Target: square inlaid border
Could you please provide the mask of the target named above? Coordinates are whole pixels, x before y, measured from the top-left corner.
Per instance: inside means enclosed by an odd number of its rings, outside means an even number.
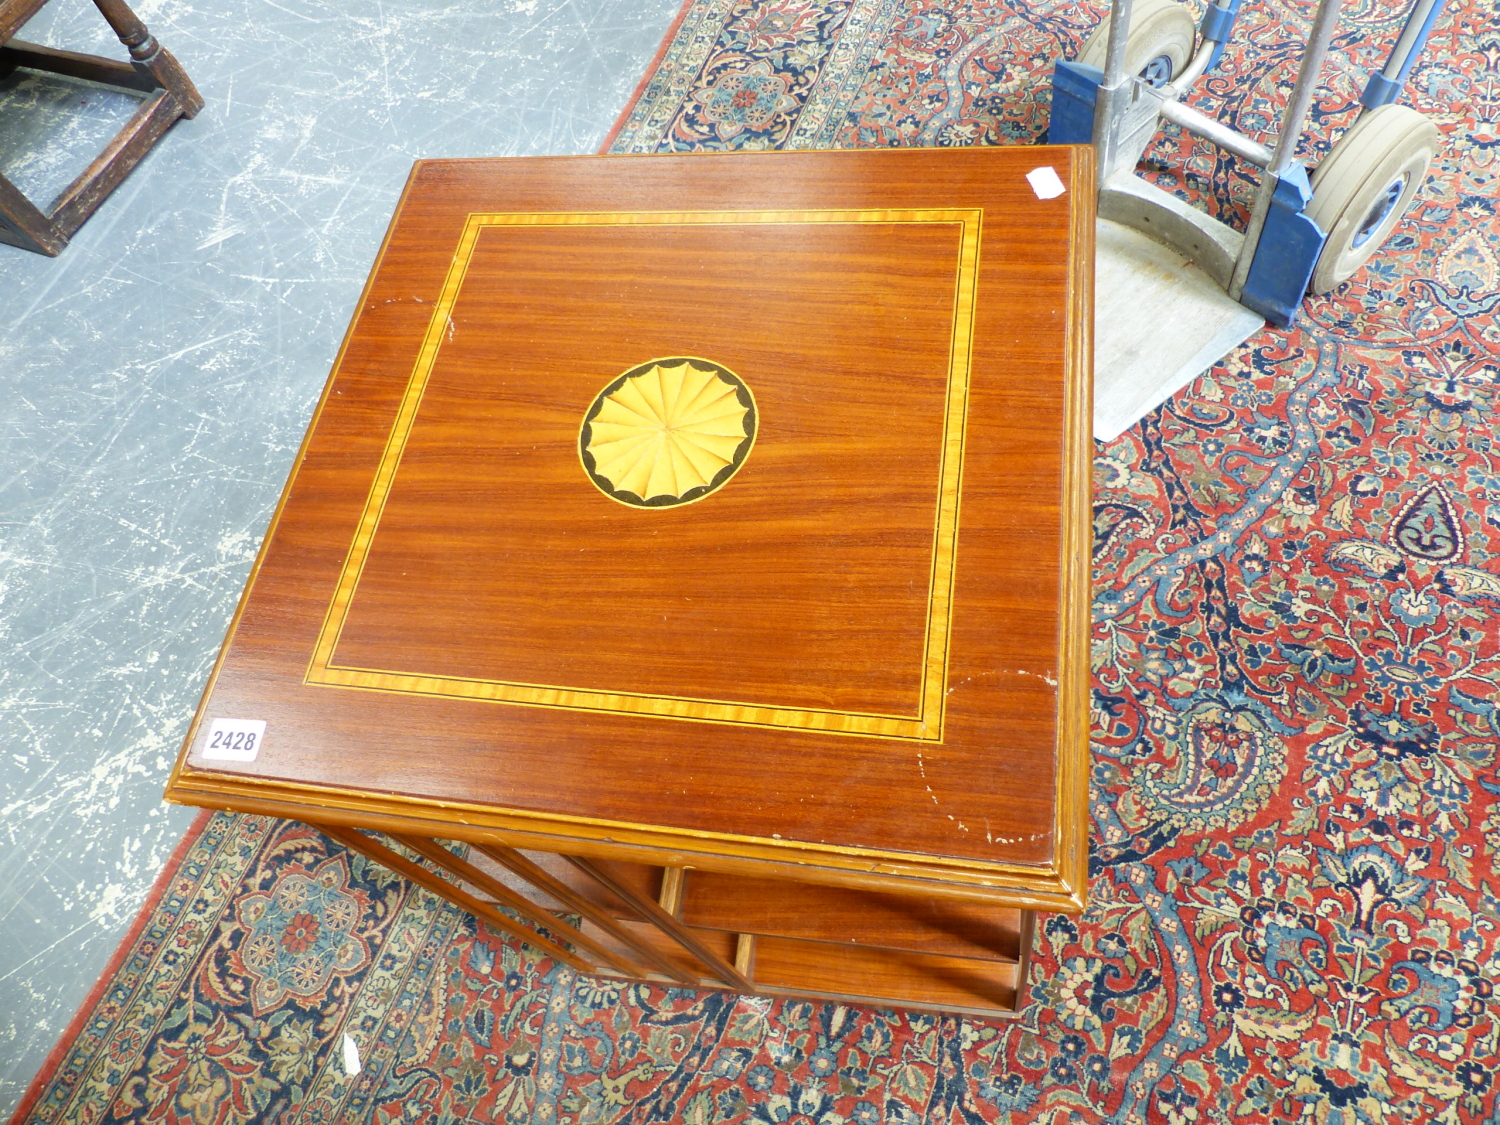
[[[977,278],[983,211],[979,209],[877,209],[869,210],[830,210],[549,213],[474,213],[468,217],[400,404],[304,677],[306,684],[360,690],[477,700],[560,709],[635,714],[680,720],[934,742],[942,741]],[[860,712],[754,705],[725,700],[578,689],[566,686],[463,677],[422,675],[394,670],[351,667],[333,663],[337,646],[417,414],[481,231],[495,227],[560,227],[638,225],[755,225],[796,223],[951,224],[960,228],[939,479],[934,527],[923,669],[917,717]]]

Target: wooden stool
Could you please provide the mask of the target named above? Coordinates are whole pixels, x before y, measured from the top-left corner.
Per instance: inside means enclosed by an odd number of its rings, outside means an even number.
[[[129,63],[22,42],[11,37],[46,4],[46,0],[0,0],[0,79],[23,67],[150,94],[133,116],[92,163],[54,200],[47,212],[42,211],[6,178],[0,174],[0,241],[55,257],[88,217],[180,116],[194,117],[204,101],[174,57],[160,45],[124,0],[93,0],[132,57]]]

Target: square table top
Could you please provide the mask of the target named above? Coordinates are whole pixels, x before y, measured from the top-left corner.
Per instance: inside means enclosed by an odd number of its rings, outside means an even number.
[[[1012,148],[429,161],[416,164],[290,477],[167,792],[170,800],[451,837],[497,832],[518,846],[1076,910],[1084,904],[1093,196],[1090,148]],[[229,719],[264,722],[249,754],[217,749]]]

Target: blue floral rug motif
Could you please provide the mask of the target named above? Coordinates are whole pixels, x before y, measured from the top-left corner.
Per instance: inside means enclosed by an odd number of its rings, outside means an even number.
[[[18,1118],[21,1122],[271,1122],[865,1125],[1103,1122],[1149,1125],[1499,1125],[1500,1035],[1493,989],[1500,967],[1500,687],[1500,457],[1493,424],[1500,367],[1500,221],[1500,43],[1493,6],[1454,0],[1412,76],[1407,99],[1441,126],[1444,148],[1412,211],[1371,266],[1336,293],[1308,302],[1297,330],[1265,330],[1119,439],[1095,451],[1092,908],[1082,918],[1042,918],[1025,1014],[1008,1024],[617,984],[573,975],[296,824],[220,814],[206,822]],[[612,141],[616,152],[1035,143],[1046,128],[1050,62],[1075,52],[1101,15],[1095,3],[1004,0],[693,0]],[[1247,3],[1233,47],[1193,103],[1255,136],[1269,132],[1292,83],[1313,7],[1304,0]],[[1303,148],[1315,162],[1353,119],[1364,77],[1399,30],[1404,4],[1350,0]],[[1253,181],[1235,159],[1169,130],[1148,152],[1143,174],[1239,224]],[[346,1034],[363,1059],[357,1076],[344,1067]]]

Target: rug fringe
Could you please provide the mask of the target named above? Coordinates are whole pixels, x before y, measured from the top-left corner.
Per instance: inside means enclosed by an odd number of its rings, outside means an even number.
[[[661,63],[688,12],[697,0],[684,0],[676,16],[666,32],[656,52],[631,96],[618,116],[598,150],[598,154],[607,154]]]
[[[89,992],[47,1056],[7,1125],[22,1125],[56,1072],[59,1065],[135,944],[188,851],[202,834],[215,810],[201,809],[198,813],[158,874],[137,915]]]

